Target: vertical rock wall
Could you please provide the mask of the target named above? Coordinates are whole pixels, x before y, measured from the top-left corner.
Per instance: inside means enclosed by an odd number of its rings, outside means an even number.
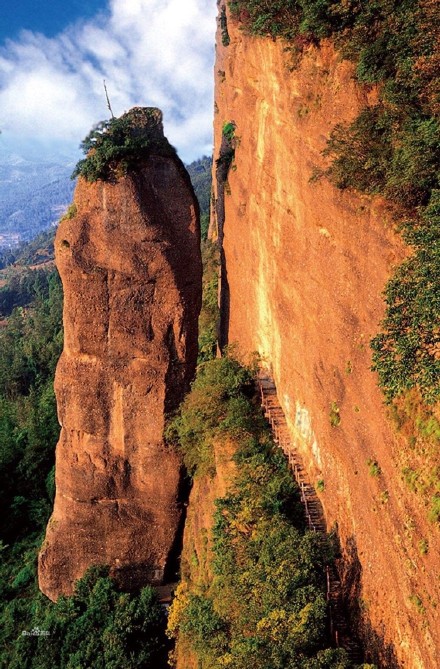
[[[178,158],[152,154],[113,184],[101,181],[91,184],[80,178],[75,194],[76,215],[60,223],[55,242],[56,262],[63,282],[65,345],[57,368],[55,385],[61,431],[56,453],[56,500],[39,560],[39,588],[52,599],[73,592],[74,583],[92,564],[110,565],[112,575],[125,588],[133,589],[148,583],[162,583],[165,577],[180,518],[179,500],[180,460],[163,441],[165,414],[179,404],[194,373],[197,355],[197,323],[201,299],[201,269],[198,207],[187,172]]]
[[[321,152],[335,123],[351,121],[366,103],[375,101],[375,91],[357,87],[352,65],[342,60],[329,43],[306,50],[298,67],[294,70],[282,42],[248,36],[227,15],[230,45],[222,45],[221,30],[217,40],[215,115],[215,160],[221,156],[225,124],[235,124],[235,157],[224,188],[215,190],[218,232],[222,245],[222,343],[236,344],[244,355],[257,350],[273,375],[292,436],[303,455],[312,481],[321,481],[321,497],[329,528],[336,523],[349,570],[344,575],[344,587],[364,617],[364,631],[370,656],[380,657],[381,666],[435,669],[440,663],[440,633],[435,606],[440,599],[440,583],[436,576],[440,543],[438,530],[427,522],[425,508],[403,482],[395,457],[402,445],[388,416],[375,374],[371,371],[370,338],[377,333],[384,309],[382,292],[395,264],[400,262],[405,253],[383,201],[336,190],[327,180],[311,180],[315,167],[323,167]],[[430,549],[426,556],[420,553],[418,544],[428,538]],[[381,475],[372,475],[367,462],[377,461]],[[414,604],[417,600],[427,604],[423,612]]]

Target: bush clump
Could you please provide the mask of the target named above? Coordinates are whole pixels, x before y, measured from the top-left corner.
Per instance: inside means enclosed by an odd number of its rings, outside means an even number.
[[[73,173],[72,178],[81,176],[90,182],[102,181],[114,181],[138,165],[141,160],[146,158],[152,153],[168,156],[176,155],[175,150],[163,135],[162,122],[162,113],[157,108],[136,108],[118,118],[103,121],[96,125],[82,143],[81,148],[87,157],[79,161]]]
[[[191,475],[211,473],[215,472],[213,449],[213,440],[227,432],[232,433],[249,428],[254,416],[247,399],[253,392],[253,378],[251,369],[241,366],[239,362],[230,356],[215,360],[211,360],[200,365],[192,389],[183,402],[177,414],[170,422],[167,428],[167,439],[175,443],[182,453],[185,465]]]
[[[381,332],[372,341],[374,369],[378,372],[381,385],[389,402],[412,388],[418,388],[425,402],[429,404],[436,402],[440,397],[440,359],[439,355],[440,341],[440,191],[436,190],[432,195],[431,202],[417,221],[410,221],[404,224],[403,229],[404,238],[413,250],[412,255],[399,266],[387,285],[385,295],[387,309]]]

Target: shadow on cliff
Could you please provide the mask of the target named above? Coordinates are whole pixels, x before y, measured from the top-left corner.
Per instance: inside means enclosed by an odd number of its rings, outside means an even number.
[[[344,602],[353,628],[356,632],[361,641],[364,651],[366,662],[375,664],[382,669],[400,669],[400,665],[397,659],[393,645],[386,642],[384,638],[384,630],[374,629],[368,617],[368,611],[362,596],[362,566],[359,559],[356,541],[352,535],[346,543],[344,557],[339,560],[338,569],[341,578]]]
[[[225,253],[222,246],[220,248],[220,264],[221,278],[220,297],[219,301],[220,307],[220,319],[218,331],[218,338],[220,350],[224,350],[228,346],[229,340],[230,303],[230,295],[226,262]]]
[[[220,286],[219,297],[220,319],[218,329],[218,341],[221,352],[228,346],[229,340],[230,304],[230,294],[227,268],[226,255],[223,247],[225,216],[225,189],[229,170],[231,166],[235,152],[230,139],[223,132],[219,155],[216,164],[217,199],[215,204],[217,224],[218,240],[218,244],[220,256]]]
[[[188,502],[192,486],[191,480],[183,466],[180,473],[180,481],[178,490],[177,503],[180,513],[180,517],[179,522],[173,543],[168,556],[168,560],[164,572],[164,583],[176,583],[180,578],[180,569],[181,557],[183,549],[184,531],[186,522]]]

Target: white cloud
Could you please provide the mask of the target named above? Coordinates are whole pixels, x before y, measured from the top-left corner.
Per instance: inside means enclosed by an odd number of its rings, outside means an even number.
[[[77,146],[93,125],[109,115],[102,82],[106,80],[114,113],[118,115],[135,105],[158,106],[164,111],[165,133],[186,162],[211,149],[213,103],[212,94],[214,41],[216,1],[209,0],[111,0],[108,13],[98,15],[95,19],[73,25],[53,39],[26,31],[21,34],[19,40],[7,42],[0,50],[0,127],[9,146],[15,142],[21,146],[35,142],[62,148]]]

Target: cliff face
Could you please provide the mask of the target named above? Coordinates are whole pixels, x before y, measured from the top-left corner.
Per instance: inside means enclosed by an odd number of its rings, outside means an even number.
[[[72,593],[74,584],[92,564],[110,565],[112,575],[126,589],[136,588],[148,583],[164,582],[180,518],[179,499],[180,462],[177,454],[163,443],[164,415],[179,404],[194,372],[197,354],[197,321],[201,299],[201,271],[198,207],[187,173],[178,158],[152,154],[114,183],[101,181],[91,184],[80,178],[75,193],[76,216],[61,222],[55,241],[56,261],[64,287],[64,350],[57,368],[55,385],[61,431],[56,453],[56,500],[39,560],[39,588],[52,599]]]
[[[387,414],[375,374],[371,372],[370,338],[377,332],[384,308],[382,292],[393,267],[406,253],[394,231],[384,202],[336,190],[327,180],[310,181],[315,167],[323,165],[321,152],[333,127],[339,122],[350,121],[368,101],[374,101],[375,92],[362,90],[355,84],[352,65],[341,60],[330,44],[307,49],[298,67],[292,71],[283,43],[246,36],[228,17],[229,46],[222,46],[221,30],[217,39],[216,83],[215,160],[225,149],[225,124],[235,124],[235,157],[224,188],[220,180],[216,187],[217,232],[222,243],[222,335],[224,343],[237,343],[244,355],[257,350],[274,377],[292,437],[304,455],[312,480],[321,480],[321,496],[329,529],[336,523],[345,559],[344,586],[361,613],[369,656],[380,660],[384,666],[435,667],[440,663],[440,630],[435,621],[435,606],[440,594],[436,570],[440,544],[437,530],[427,522],[423,504],[404,486],[395,458],[402,445]],[[420,541],[429,540],[429,552],[423,555],[417,547]],[[221,172],[221,167],[214,170],[214,182]]]

